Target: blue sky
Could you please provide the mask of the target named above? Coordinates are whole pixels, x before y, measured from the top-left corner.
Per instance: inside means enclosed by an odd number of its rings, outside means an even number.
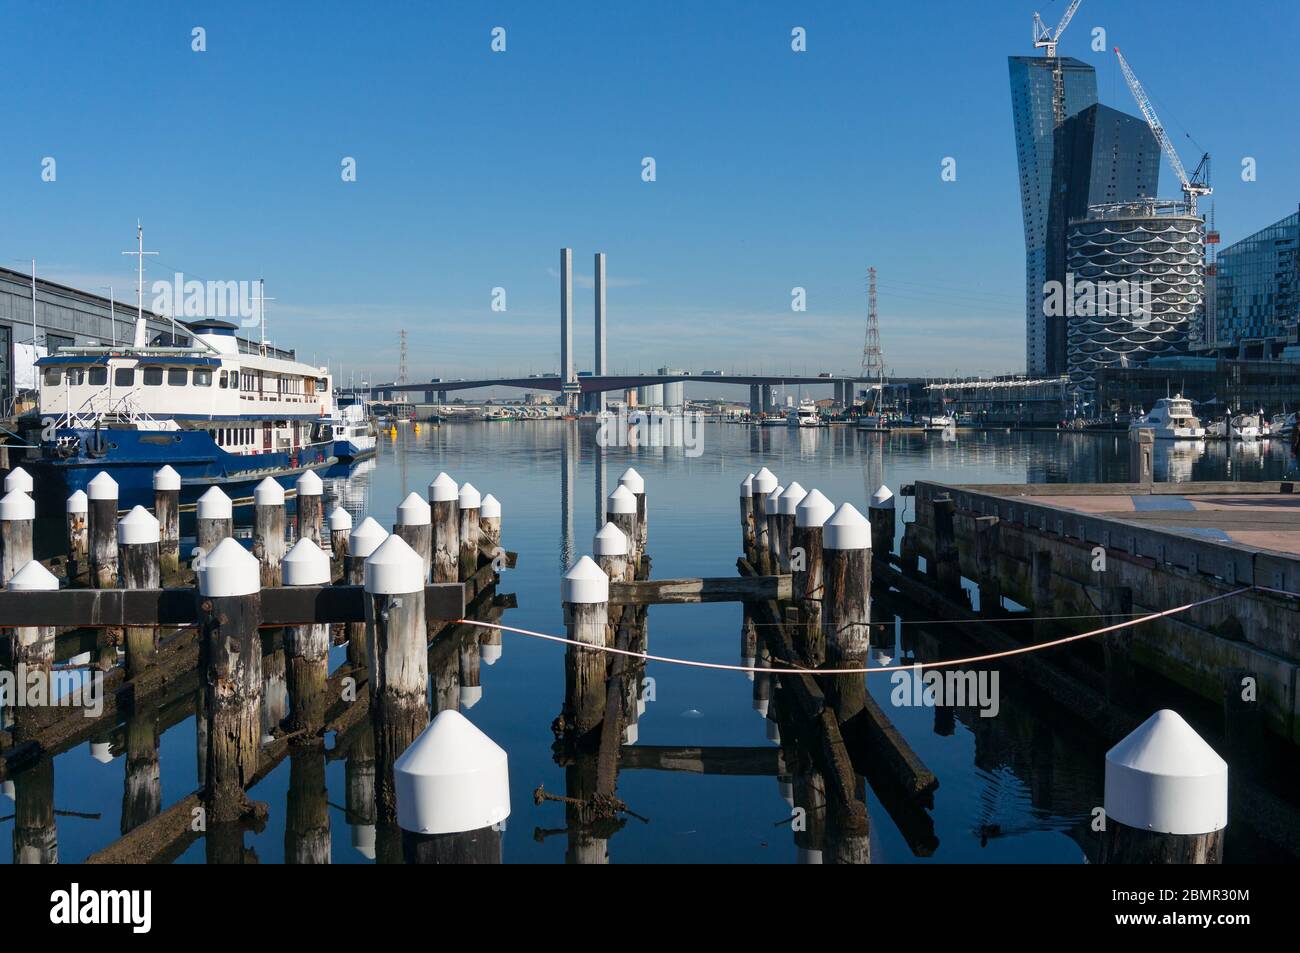
[[[408,330],[412,379],[555,370],[558,365],[558,248],[574,247],[576,358],[590,366],[591,254],[607,252],[612,369],[855,370],[861,360],[867,265],[880,270],[881,335],[888,366],[898,374],[996,373],[1023,369],[1023,244],[1005,57],[1031,53],[1032,2],[938,3],[115,3],[9,2],[0,48],[8,90],[0,153],[0,230],[7,267],[35,255],[44,276],[134,299],[134,221],[144,219],[147,247],[159,250],[146,278],[266,279],[272,338],[342,372],[392,377],[400,328]],[[1190,169],[1203,147],[1214,154],[1217,222],[1226,244],[1295,210],[1300,130],[1288,105],[1299,79],[1294,50],[1300,11],[1294,2],[1144,4],[1085,0],[1060,49],[1097,66],[1101,101],[1137,112],[1108,48],[1119,44],[1149,91]],[[807,288],[807,312],[790,311],[792,287]],[[791,28],[807,29],[807,53],[791,52]],[[1036,0],[1054,24],[1067,0]],[[506,288],[507,312],[490,311],[492,288]],[[342,157],[356,158],[357,182],[341,181]],[[507,51],[492,53],[490,30],[505,27]],[[658,181],[642,182],[642,157],[655,157]],[[43,157],[56,158],[57,181],[40,181]],[[206,29],[207,52],[191,51],[192,27]],[[1105,28],[1107,53],[1090,50],[1093,27]],[[941,161],[957,159],[957,181],[941,181]],[[1255,158],[1257,181],[1242,182],[1239,163]],[[1161,191],[1177,195],[1166,166]]]

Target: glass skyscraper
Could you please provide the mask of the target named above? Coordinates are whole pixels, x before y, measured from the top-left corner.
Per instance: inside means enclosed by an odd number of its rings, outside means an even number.
[[[1239,357],[1265,359],[1278,357],[1300,359],[1300,345],[1297,341],[1297,328],[1300,323],[1300,213],[1294,213],[1222,250],[1217,259],[1214,344],[1221,349],[1232,349]]]
[[[1031,376],[1051,374],[1046,320],[1043,307],[1043,287],[1049,279],[1047,255],[1049,240],[1048,220],[1052,187],[1053,161],[1056,127],[1053,103],[1055,59],[1045,57],[1013,56],[1008,58],[1026,250],[1026,367]],[[1064,115],[1068,118],[1097,103],[1096,75],[1092,67],[1074,58],[1062,57],[1059,61],[1062,77]]]

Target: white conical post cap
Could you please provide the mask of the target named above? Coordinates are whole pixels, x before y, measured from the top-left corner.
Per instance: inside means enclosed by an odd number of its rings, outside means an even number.
[[[252,594],[260,590],[260,564],[258,559],[233,538],[227,537],[203,557],[197,572],[200,595],[207,597],[228,597]]]
[[[178,472],[168,464],[162,467],[153,474],[153,487],[155,491],[179,491],[181,487],[181,478]]]
[[[402,526],[422,526],[431,524],[431,508],[429,503],[417,493],[412,490],[398,507],[396,513],[396,524]]]
[[[369,557],[390,534],[374,518],[366,517],[361,524],[353,530],[349,537],[349,555],[362,558]]]
[[[604,526],[596,533],[593,539],[593,551],[596,556],[628,556],[628,538],[613,522],[606,522]]]
[[[303,536],[281,560],[282,585],[289,586],[328,585],[331,577],[330,558],[312,539]]]
[[[759,472],[755,474],[751,485],[753,493],[766,495],[772,492],[778,486],[778,479],[768,468],[762,467]]]
[[[266,477],[255,487],[254,496],[255,504],[259,506],[279,506],[285,503],[285,492],[283,487],[278,481],[271,477]]]
[[[499,644],[480,644],[480,658],[483,663],[490,666],[495,664],[502,657],[502,646]]]
[[[118,483],[102,470],[87,485],[87,495],[90,500],[118,500]]]
[[[455,480],[444,472],[440,472],[436,478],[429,484],[428,491],[430,502],[446,502],[458,500],[459,488]]]
[[[35,519],[35,503],[25,490],[13,489],[6,493],[0,500],[0,521],[29,521]]]
[[[483,690],[481,686],[461,686],[459,690],[458,702],[461,709],[466,710],[470,709],[481,700],[483,694]]]
[[[634,468],[630,467],[620,476],[619,485],[626,486],[633,494],[641,494],[645,492],[645,485],[644,480]]]
[[[331,532],[335,532],[350,531],[353,526],[353,520],[351,514],[341,506],[337,506],[329,515],[328,520],[328,527]]]
[[[807,493],[796,508],[796,526],[803,528],[810,528],[821,527],[833,514],[835,510],[833,503],[818,490],[814,489]]]
[[[426,834],[456,833],[482,829],[504,821],[510,814],[508,759],[505,751],[456,710],[446,709],[438,714],[424,731],[393,764],[398,824],[403,830]]]
[[[110,764],[113,760],[111,744],[107,742],[91,742],[89,746],[90,752],[93,759],[102,764]]]
[[[117,532],[119,545],[145,545],[158,543],[160,539],[160,522],[143,506],[136,505],[128,514],[118,521]]]
[[[780,497],[778,511],[781,516],[797,516],[797,508],[808,492],[797,482],[793,482],[785,488]]]
[[[6,493],[18,490],[30,494],[34,489],[34,482],[31,476],[21,467],[15,467],[4,477],[3,488]]]
[[[422,591],[425,584],[424,559],[417,553],[399,536],[392,534],[387,537],[366,560],[364,569],[365,591],[372,594],[402,595]]]
[[[637,510],[635,495],[624,486],[620,485],[609,496],[607,502],[607,514],[635,514]]]
[[[768,516],[780,513],[779,502],[785,488],[778,485],[768,496],[765,510]]]
[[[458,507],[463,510],[468,509],[478,509],[481,505],[481,497],[479,492],[471,483],[467,482],[460,487],[458,498]]]
[[[858,510],[848,503],[844,503],[823,525],[823,548],[834,550],[852,550],[869,549],[871,545],[870,523]]]
[[[562,581],[562,602],[573,604],[592,604],[607,603],[609,598],[609,579],[599,565],[588,556],[583,555],[566,574]]]
[[[480,509],[480,519],[501,519],[501,504],[491,493],[482,498]]]
[[[31,560],[18,569],[8,581],[7,588],[13,591],[56,591],[59,587],[58,579],[45,567],[39,561]]]
[[[200,496],[196,504],[196,518],[201,519],[228,519],[232,517],[233,509],[232,501],[219,487],[213,486]]]
[[[740,484],[740,498],[748,498],[752,496],[752,486],[755,474],[749,473],[746,477]]]
[[[1167,709],[1158,711],[1105,754],[1104,809],[1107,817],[1133,828],[1169,834],[1195,835],[1218,831],[1227,825],[1228,765],[1176,712]]]
[[[879,509],[895,509],[895,500],[893,492],[887,486],[882,484],[874,493],[869,507]]]
[[[88,498],[86,492],[81,490],[76,490],[67,498],[66,505],[66,512],[69,514],[84,514],[88,512]]]
[[[323,494],[323,481],[314,471],[308,470],[299,476],[296,482],[296,488],[298,496],[318,496]]]
[[[377,857],[376,845],[377,841],[376,824],[352,824],[351,842],[354,849],[362,856],[369,860],[373,860]]]

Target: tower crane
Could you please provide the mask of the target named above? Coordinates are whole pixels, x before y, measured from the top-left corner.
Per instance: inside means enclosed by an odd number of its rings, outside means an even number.
[[[1053,112],[1055,125],[1060,125],[1065,119],[1063,76],[1060,61],[1057,55],[1056,48],[1061,35],[1079,8],[1082,0],[1072,0],[1054,31],[1050,30],[1037,12],[1034,14],[1033,31],[1034,48],[1045,48],[1047,58],[1054,60],[1053,69]]]
[[[1151,131],[1165,153],[1184,193],[1187,213],[1193,216],[1197,215],[1197,201],[1199,196],[1213,194],[1209,182],[1210,158],[1208,153],[1203,155],[1193,174],[1189,177],[1175,149],[1157,115],[1144,89],[1117,46],[1114,50],[1126,81]]]

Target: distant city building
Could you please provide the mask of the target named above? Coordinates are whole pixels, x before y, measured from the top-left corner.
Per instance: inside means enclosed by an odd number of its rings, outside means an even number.
[[[664,407],[664,385],[660,384],[642,386],[637,388],[637,406],[646,407]]]
[[[1053,153],[1052,183],[1048,214],[1047,281],[1059,287],[1067,281],[1067,230],[1071,221],[1087,217],[1090,207],[1156,198],[1162,151],[1145,120],[1097,103],[1068,118],[1056,129]],[[1068,368],[1068,325],[1064,316],[1044,314],[1046,358],[1045,373],[1050,376],[1065,374]],[[1040,309],[1046,296],[1040,287]]]
[[[684,389],[685,383],[680,381],[663,384],[663,407],[671,409],[682,409],[685,405]],[[663,376],[681,375],[686,373],[680,369],[660,367],[657,373]]]
[[[1047,253],[1049,238],[1048,221],[1052,186],[1056,129],[1053,101],[1055,84],[1054,65],[1060,64],[1064,115],[1068,119],[1097,102],[1096,76],[1093,67],[1073,58],[1013,56],[1008,58],[1026,251],[1026,364],[1030,374],[1045,374],[1049,365],[1047,325],[1042,306],[1043,287],[1049,279]]]
[[[1149,201],[1093,207],[1085,218],[1070,221],[1067,233],[1068,283],[1059,305],[1067,310],[1069,375],[1072,383],[1086,394],[1093,394],[1099,368],[1138,366],[1158,356],[1186,353],[1189,335],[1204,303],[1204,219],[1186,214],[1182,203]]]
[[[1223,356],[1265,360],[1274,359],[1300,360],[1300,340],[1297,335],[1300,322],[1300,213],[1294,213],[1220,251],[1218,255],[1214,294],[1214,321],[1208,343]]]

